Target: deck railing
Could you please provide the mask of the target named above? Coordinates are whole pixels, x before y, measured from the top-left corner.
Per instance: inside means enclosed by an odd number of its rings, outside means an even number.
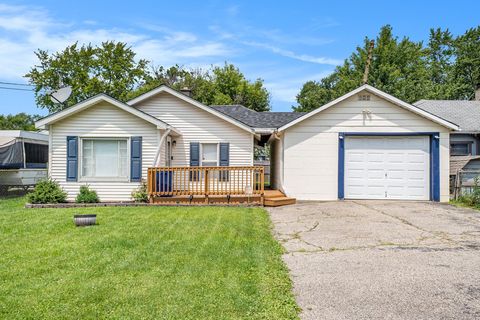
[[[233,167],[158,167],[148,168],[148,177],[147,184],[149,197],[168,196],[192,196],[199,195],[208,196],[212,195],[239,196],[263,196],[264,192],[264,168],[259,166]]]

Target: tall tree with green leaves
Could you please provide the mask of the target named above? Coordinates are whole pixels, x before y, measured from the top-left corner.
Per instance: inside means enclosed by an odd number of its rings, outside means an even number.
[[[38,115],[31,115],[24,113],[20,113],[18,114],[0,115],[0,130],[21,130],[34,131],[36,130],[34,122],[41,117]]]
[[[159,67],[153,68],[151,72],[147,75],[144,85],[131,93],[130,97],[136,96],[162,84],[165,84],[179,90],[186,87],[191,90],[193,98],[207,105],[224,104],[240,104],[257,111],[266,111],[270,110],[270,94],[264,86],[262,79],[257,79],[253,81],[248,80],[240,70],[232,64],[225,63],[223,66],[213,66],[209,69],[205,70],[199,69],[186,69],[177,65],[169,68]]]
[[[453,70],[453,74],[456,84],[456,96],[465,99],[473,99],[475,90],[480,86],[480,26],[469,29],[465,33],[454,40],[454,52],[456,60]]]
[[[39,50],[35,53],[40,63],[35,66],[25,75],[35,87],[35,94],[37,105],[41,108],[45,108],[52,112],[58,111],[99,93],[105,93],[120,100],[124,100],[132,90],[142,83],[146,76],[148,61],[143,59],[137,61],[135,52],[124,43],[109,41],[98,46],[86,45],[80,46],[76,43],[59,52],[51,54],[44,50]],[[50,99],[49,93],[63,86],[72,86],[72,96],[63,104],[54,103]]]
[[[431,28],[428,43],[424,51],[427,64],[427,74],[429,85],[424,88],[424,99],[452,99],[455,97],[456,83],[452,73],[455,61],[454,56],[454,38],[448,29],[444,30],[439,28],[435,29]]]
[[[368,83],[401,99],[412,103],[422,98],[424,93],[422,89],[428,81],[426,67],[426,63],[421,42],[414,42],[406,37],[400,39],[393,35],[391,26],[387,25],[382,27],[379,34],[375,40],[375,46],[372,53],[373,58],[371,62]],[[355,52],[339,66],[335,68],[332,74],[318,81],[308,81],[297,96],[298,106],[294,107],[294,111],[310,111],[352,90],[361,85],[371,39],[365,38],[362,46],[357,47]]]

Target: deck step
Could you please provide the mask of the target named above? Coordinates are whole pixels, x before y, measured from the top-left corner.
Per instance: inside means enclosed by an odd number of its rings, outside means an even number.
[[[285,194],[278,190],[265,190],[264,193],[264,197],[267,198],[274,198],[285,197]]]
[[[270,207],[274,207],[286,205],[295,204],[297,199],[284,196],[281,197],[279,197],[269,198],[265,197],[264,202],[264,206]]]

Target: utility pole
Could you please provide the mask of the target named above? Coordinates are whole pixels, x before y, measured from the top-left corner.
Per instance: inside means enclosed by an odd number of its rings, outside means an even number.
[[[370,42],[370,46],[368,52],[363,79],[363,84],[367,84],[368,82],[368,77],[372,56],[374,45],[374,40],[371,40]]]

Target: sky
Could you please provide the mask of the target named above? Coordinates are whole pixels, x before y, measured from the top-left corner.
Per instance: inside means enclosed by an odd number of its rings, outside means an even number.
[[[212,65],[221,65],[227,62],[235,64],[251,80],[262,78],[271,95],[272,111],[290,111],[296,96],[305,82],[311,80],[319,80],[330,73],[360,45],[365,37],[376,37],[381,26],[388,24],[392,25],[394,34],[400,37],[406,36],[415,41],[427,41],[430,27],[448,28],[453,34],[462,34],[466,29],[480,25],[480,1],[366,1],[244,1],[240,2],[222,1],[140,1],[14,1],[4,2],[0,2],[0,82],[27,83],[23,75],[38,62],[34,53],[39,48],[54,53],[75,42],[97,44],[109,40],[127,42],[137,54],[138,58],[148,59],[155,65],[171,66],[176,64],[196,68],[206,68]],[[11,114],[21,112],[45,115],[47,111],[36,107],[33,91],[0,90],[0,114]]]

